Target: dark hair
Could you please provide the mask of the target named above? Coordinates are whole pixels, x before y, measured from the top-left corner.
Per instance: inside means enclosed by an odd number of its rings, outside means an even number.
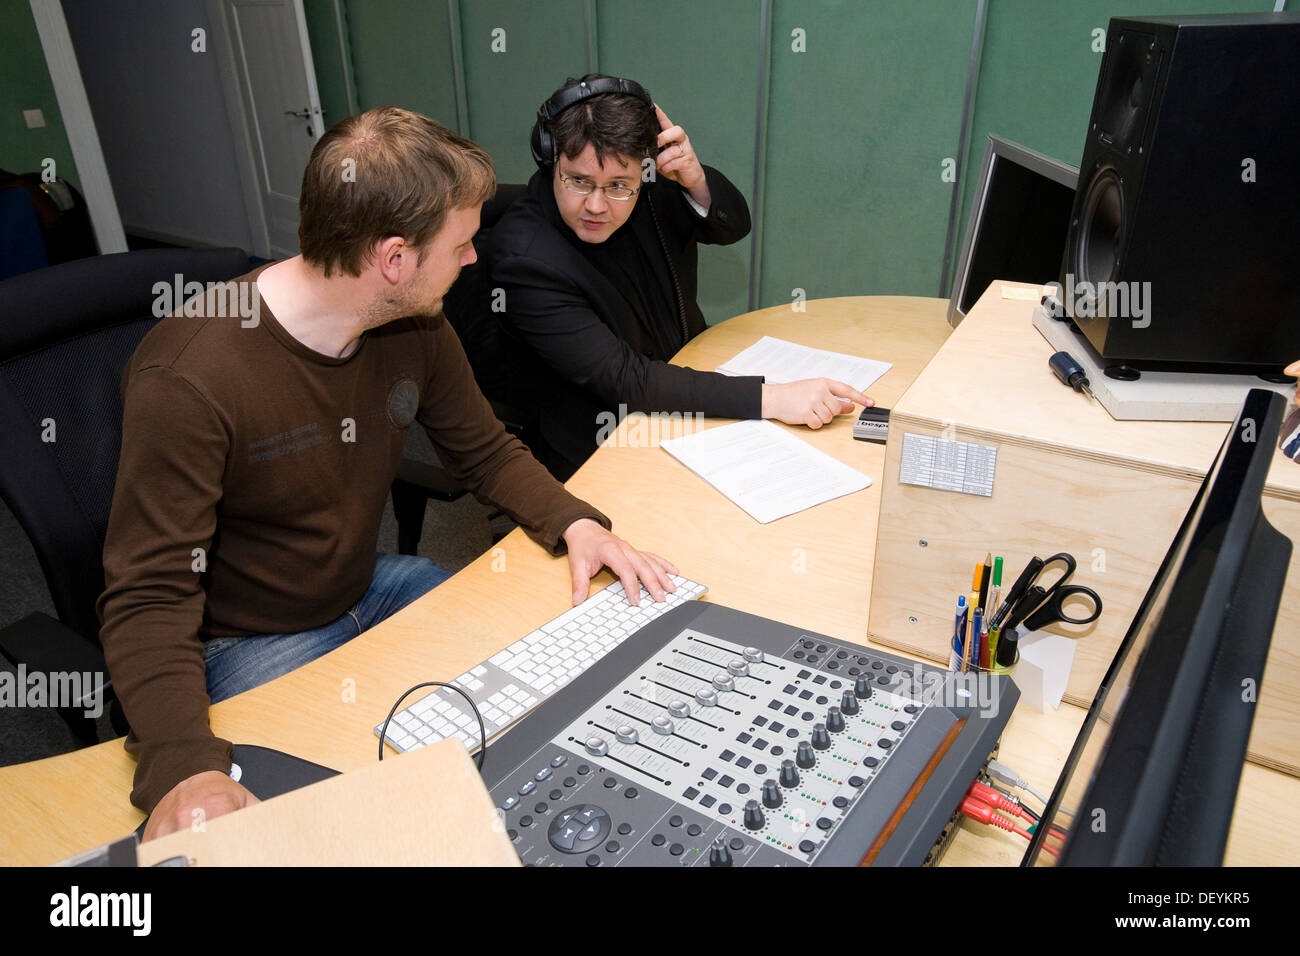
[[[551,124],[551,132],[557,154],[572,160],[590,144],[594,147],[597,161],[603,165],[606,155],[626,157],[638,161],[656,154],[659,126],[654,112],[635,96],[616,93],[606,93],[593,96],[562,112]],[[585,82],[608,77],[593,73],[580,78]],[[564,86],[571,86],[581,80],[569,78]]]
[[[377,242],[398,235],[424,253],[424,246],[441,229],[450,210],[484,203],[496,190],[492,161],[482,147],[447,130],[426,116],[396,107],[380,107],[343,119],[316,143],[304,173],[300,201],[299,241],[304,260],[330,276],[336,265],[345,275],[359,276]]]

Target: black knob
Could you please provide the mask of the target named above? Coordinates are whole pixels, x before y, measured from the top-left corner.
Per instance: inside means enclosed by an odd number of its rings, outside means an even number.
[[[812,745],[815,749],[822,750],[828,749],[830,745],[830,737],[825,723],[819,723],[814,724],[811,736]]]
[[[813,750],[812,744],[805,740],[799,742],[796,754],[796,763],[799,768],[806,769],[813,767],[816,760]]]
[[[872,684],[870,678],[865,675],[861,675],[856,678],[854,685],[854,692],[858,698],[864,700],[870,697],[872,693]]]
[[[762,790],[762,799],[763,805],[769,809],[776,809],[783,803],[783,796],[776,780],[769,778],[763,781]]]
[[[781,764],[779,778],[781,786],[791,788],[798,786],[800,781],[800,776],[793,760],[789,759],[784,759]]]
[[[724,839],[719,837],[714,840],[710,850],[709,863],[710,867],[729,867],[733,865],[732,857]]]
[[[744,807],[743,820],[744,825],[747,829],[754,830],[760,829],[764,826],[765,820],[764,815],[758,801],[754,799],[749,799]]]
[[[857,696],[853,690],[846,690],[842,696],[840,708],[843,714],[852,715],[859,713],[859,704]]]
[[[837,733],[845,730],[845,722],[840,707],[832,705],[828,710],[826,725],[828,730],[833,733]]]

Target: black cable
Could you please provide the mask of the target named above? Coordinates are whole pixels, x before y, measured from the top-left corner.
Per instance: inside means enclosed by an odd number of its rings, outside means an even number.
[[[986,777],[982,782],[991,789],[1012,801],[1019,807],[1032,816],[1034,823],[1040,819],[1040,814],[1035,811],[1013,794],[1009,792],[990,778]]]
[[[667,262],[675,293],[681,330],[683,336],[682,345],[685,346],[689,340],[689,333],[684,298],[675,266],[672,257],[669,252],[657,215],[652,197],[647,192],[647,204],[650,209],[651,216],[661,249]]]
[[[411,693],[419,689],[432,686],[449,688],[460,694],[469,704],[477,720],[480,733],[480,740],[479,751],[476,757],[476,765],[481,775],[486,751],[486,737],[484,721],[472,698],[461,688],[452,683],[437,681],[428,681],[413,686],[401,695],[393,706],[383,724],[380,734],[378,759],[382,761],[384,757],[384,746],[389,725],[401,704]]]

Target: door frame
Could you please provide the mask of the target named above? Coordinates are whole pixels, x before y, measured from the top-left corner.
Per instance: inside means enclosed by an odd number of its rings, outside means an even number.
[[[74,49],[60,0],[28,0],[35,23],[65,131],[81,185],[96,243],[101,254],[125,252],[128,248],[120,215]]]

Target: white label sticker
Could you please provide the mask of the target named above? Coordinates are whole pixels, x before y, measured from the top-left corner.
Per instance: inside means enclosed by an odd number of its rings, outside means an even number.
[[[987,496],[992,495],[996,467],[997,447],[976,444],[905,432],[901,458],[899,482],[942,490]]]

